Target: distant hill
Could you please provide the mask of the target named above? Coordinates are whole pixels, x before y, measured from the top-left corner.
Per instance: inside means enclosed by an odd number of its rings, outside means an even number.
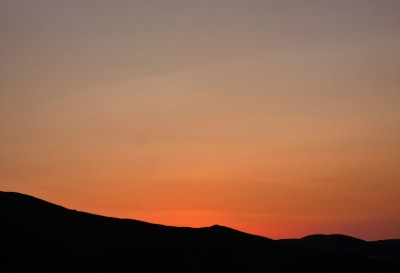
[[[289,273],[293,272],[322,273],[400,273],[400,240],[389,240],[370,242],[342,235],[313,235],[300,239],[274,240],[241,232],[230,228],[216,225],[202,228],[189,228],[165,226],[134,220],[111,218],[68,209],[24,194],[7,192],[0,192],[0,272],[5,273],[65,273],[120,273],[124,272],[147,273],[182,273],[228,273],[232,272],[255,273]]]
[[[326,235],[320,234],[315,235],[310,235],[300,239],[282,239],[280,241],[289,245],[304,247],[312,249],[322,250],[337,253],[341,253],[365,256],[374,259],[400,260],[400,239],[394,240],[384,240],[368,242],[357,238],[339,234]]]

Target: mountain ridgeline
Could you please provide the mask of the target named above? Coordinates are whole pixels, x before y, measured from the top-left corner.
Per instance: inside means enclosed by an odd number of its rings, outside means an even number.
[[[202,228],[170,227],[134,220],[111,218],[68,209],[24,194],[0,191],[0,272],[7,273],[118,273],[126,272],[139,273],[184,273],[228,273],[232,272],[255,273],[297,273],[301,272],[314,273],[400,273],[400,240],[386,240],[369,242],[343,235],[313,235],[298,239],[274,240],[241,232],[230,228],[216,225]]]

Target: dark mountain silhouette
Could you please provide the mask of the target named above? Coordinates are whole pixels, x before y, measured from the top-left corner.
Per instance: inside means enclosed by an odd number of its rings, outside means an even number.
[[[342,235],[313,235],[300,239],[274,240],[241,232],[230,228],[216,225],[203,228],[190,228],[165,226],[134,220],[111,218],[72,210],[29,196],[18,193],[0,192],[0,272],[7,273],[35,272],[68,273],[128,272],[147,273],[159,272],[190,273],[268,272],[277,273],[305,272],[310,273],[379,273],[391,273],[400,272],[400,240],[389,240],[369,242]]]
[[[320,234],[312,235],[299,239],[282,239],[281,241],[290,245],[304,247],[313,249],[329,251],[329,252],[342,253],[357,255],[362,255],[371,258],[393,260],[400,260],[400,240],[385,240],[368,242],[357,238],[339,234],[326,235]]]

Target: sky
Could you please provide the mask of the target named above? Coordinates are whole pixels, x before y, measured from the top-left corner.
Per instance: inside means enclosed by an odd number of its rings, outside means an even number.
[[[228,0],[66,1],[52,0],[22,1],[0,0],[0,190],[22,192],[73,209],[110,216],[135,219],[168,225],[200,227],[218,224],[273,238],[293,238],[318,233],[341,233],[369,240],[400,238],[400,20],[400,2],[396,0],[318,0]]]

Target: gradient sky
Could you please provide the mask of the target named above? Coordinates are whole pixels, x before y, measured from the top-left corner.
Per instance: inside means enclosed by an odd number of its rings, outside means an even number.
[[[299,237],[314,233],[342,233],[371,240],[400,237],[400,1],[394,0],[318,0],[282,0],[123,1],[68,1],[46,0],[28,1],[0,0],[0,190],[27,193],[70,208],[106,215],[180,226],[208,226],[216,223],[273,238]]]

